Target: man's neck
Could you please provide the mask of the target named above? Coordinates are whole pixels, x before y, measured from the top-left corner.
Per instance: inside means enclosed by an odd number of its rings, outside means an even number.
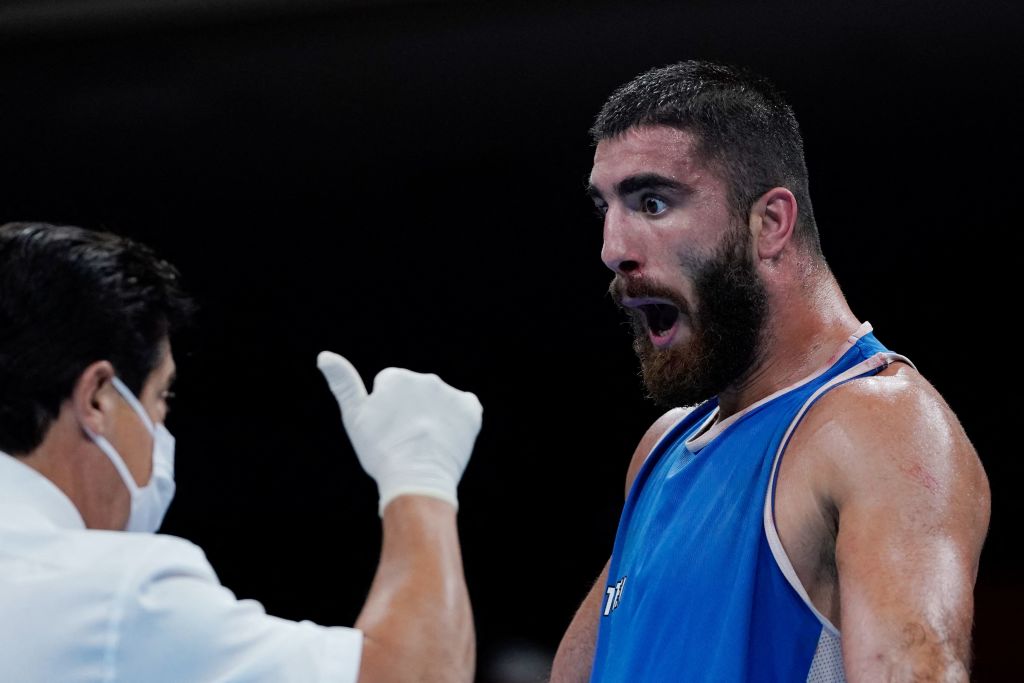
[[[63,407],[60,416],[52,422],[42,443],[35,449],[21,458],[23,463],[34,469],[54,483],[71,501],[78,510],[88,528],[109,529],[123,528],[130,500],[127,490],[121,482],[113,465],[97,448],[84,447],[80,427],[68,413],[68,409]]]
[[[762,335],[761,352],[749,371],[737,382],[719,395],[719,419],[723,419],[800,380],[826,365],[837,348],[856,330],[860,323],[850,309],[834,277],[826,271],[813,285],[787,290],[769,299],[769,312]]]

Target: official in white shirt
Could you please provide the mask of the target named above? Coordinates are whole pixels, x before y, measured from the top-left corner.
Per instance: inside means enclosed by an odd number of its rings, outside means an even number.
[[[177,271],[143,246],[115,235],[43,224],[0,225],[0,602],[0,679],[13,683],[271,681],[364,683],[397,680],[471,681],[473,676],[475,641],[456,528],[456,488],[479,430],[482,410],[475,396],[449,387],[436,377],[393,368],[380,372],[369,395],[355,369],[342,357],[324,351],[317,361],[339,403],[345,427],[364,469],[378,482],[384,542],[378,571],[355,628],[331,627],[270,617],[255,600],[238,600],[219,581],[200,548],[185,540],[155,533],[174,494],[174,440],[163,424],[175,368],[169,338],[191,311],[191,301],[180,291]]]

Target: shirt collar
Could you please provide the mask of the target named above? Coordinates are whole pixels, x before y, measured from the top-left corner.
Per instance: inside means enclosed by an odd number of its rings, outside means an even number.
[[[0,451],[0,508],[18,508],[18,514],[2,514],[4,524],[16,520],[20,523],[31,518],[43,521],[54,527],[68,529],[85,529],[85,524],[77,508],[62,490],[49,479],[17,458]]]

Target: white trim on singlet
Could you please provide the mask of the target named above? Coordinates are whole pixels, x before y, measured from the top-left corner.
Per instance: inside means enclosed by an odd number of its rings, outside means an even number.
[[[915,368],[911,361],[902,355],[889,352],[879,352],[837,376],[820,387],[808,398],[792,420],[779,446],[772,465],[771,475],[766,492],[763,517],[764,530],[775,561],[780,570],[808,608],[828,632],[838,637],[839,631],[812,603],[806,590],[800,581],[779,537],[774,518],[774,494],[775,482],[782,456],[796,428],[805,414],[818,398],[834,387],[870,372],[878,372],[894,362],[903,362]],[[834,361],[841,356],[843,352],[833,357]]]
[[[865,320],[843,343],[832,355],[823,367],[795,383],[779,390],[721,421],[708,427],[711,422],[717,419],[719,414],[718,406],[711,412],[705,422],[685,444],[690,451],[695,453],[702,449],[723,431],[743,416],[760,406],[783,394],[787,393],[816,379],[831,369],[835,362],[857,343],[859,339],[873,330],[871,323]]]
[[[650,457],[678,426],[684,420],[695,410],[697,406],[690,406],[682,408],[683,414],[666,429],[664,430],[655,443],[646,453],[640,467],[637,471],[637,476],[630,486],[630,490],[627,494],[627,499],[634,486],[636,486],[640,471],[650,458]]]
[[[679,425],[685,419],[695,410],[697,406],[688,406],[681,408],[683,414],[666,429],[662,433],[654,445],[649,449],[645,459],[649,458],[650,454],[656,451],[660,445]]]

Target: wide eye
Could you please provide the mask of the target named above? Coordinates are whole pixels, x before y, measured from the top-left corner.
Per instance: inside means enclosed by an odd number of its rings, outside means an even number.
[[[658,215],[664,212],[668,207],[665,201],[654,195],[644,195],[640,201],[641,210],[645,213],[652,215]]]

